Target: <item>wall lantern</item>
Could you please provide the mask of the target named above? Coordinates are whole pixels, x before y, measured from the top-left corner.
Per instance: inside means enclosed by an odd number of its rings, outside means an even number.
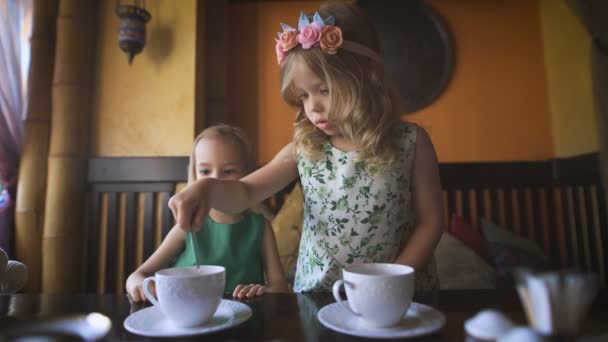
[[[119,29],[118,40],[120,48],[128,55],[129,64],[131,64],[134,56],[142,51],[145,46],[146,40],[146,23],[151,19],[151,15],[145,8],[145,2],[136,0],[131,4],[121,4],[120,0],[118,0],[116,6],[115,12],[120,19],[120,24]]]

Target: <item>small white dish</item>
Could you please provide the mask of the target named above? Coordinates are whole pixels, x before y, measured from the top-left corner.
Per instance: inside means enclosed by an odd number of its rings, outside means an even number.
[[[248,320],[252,315],[252,310],[248,305],[235,301],[222,299],[220,304],[210,321],[199,327],[187,328],[180,328],[173,325],[155,305],[135,312],[126,318],[124,322],[124,326],[126,330],[132,333],[144,336],[153,337],[173,337],[192,336],[213,333],[234,327]]]
[[[360,317],[354,315],[343,307],[338,303],[332,303],[322,308],[318,313],[318,318],[321,323],[328,328],[341,333],[354,336],[370,338],[406,338],[420,336],[430,334],[442,328],[446,321],[444,314],[437,310],[429,306],[423,304],[412,302],[410,308],[398,324],[390,327],[382,328],[375,328],[367,326]],[[343,303],[348,305],[348,302]]]
[[[478,339],[487,340],[497,340],[502,336],[509,332],[515,325],[500,311],[492,309],[485,309],[466,321],[464,325],[465,331],[471,336]]]
[[[37,341],[46,341],[66,339],[80,340],[89,342],[101,340],[110,332],[112,325],[111,320],[105,315],[98,313],[84,314],[72,315],[55,318],[41,319],[19,324],[0,333],[0,341],[8,340]]]

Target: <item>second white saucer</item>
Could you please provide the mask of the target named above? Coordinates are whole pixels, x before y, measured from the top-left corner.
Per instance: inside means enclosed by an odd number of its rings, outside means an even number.
[[[374,328],[366,326],[359,317],[354,315],[345,309],[338,303],[332,303],[322,308],[318,313],[318,318],[320,322],[328,328],[341,333],[354,336],[370,338],[406,338],[425,335],[432,333],[442,328],[446,321],[444,314],[437,310],[429,306],[422,304],[413,302],[405,315],[397,325],[385,328]]]

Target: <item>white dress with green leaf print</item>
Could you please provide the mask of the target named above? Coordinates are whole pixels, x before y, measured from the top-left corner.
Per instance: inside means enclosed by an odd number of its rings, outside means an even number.
[[[341,278],[341,269],[347,265],[372,262],[393,262],[415,229],[416,221],[413,208],[411,183],[416,142],[417,126],[411,123],[401,123],[399,129],[401,138],[400,143],[399,166],[388,172],[371,174],[366,171],[365,162],[356,160],[356,152],[346,152],[333,147],[330,143],[326,143],[324,149],[324,157],[318,160],[312,160],[296,151],[297,163],[304,195],[304,224],[300,244],[294,288],[295,292],[331,290],[334,281]],[[433,259],[428,266],[416,271],[416,293],[438,290],[438,280]]]

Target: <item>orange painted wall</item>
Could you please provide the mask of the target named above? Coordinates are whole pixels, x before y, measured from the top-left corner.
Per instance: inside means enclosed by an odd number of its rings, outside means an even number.
[[[553,148],[550,113],[543,56],[543,42],[537,2],[528,0],[493,1],[483,0],[434,0],[429,3],[443,16],[451,27],[457,51],[457,61],[451,84],[441,97],[429,107],[412,116],[410,120],[418,122],[429,130],[441,160],[446,162],[496,160],[534,160],[552,158]]]
[[[419,123],[429,130],[442,162],[497,160],[531,160],[551,158],[553,154],[550,115],[543,58],[542,36],[537,2],[528,0],[431,0],[430,4],[446,19],[452,31],[457,49],[457,61],[452,81],[442,96],[431,106],[407,118]],[[230,65],[249,65],[255,72],[245,73],[242,78],[234,72],[229,78],[228,92],[239,104],[232,107],[231,121],[237,124],[253,122],[257,117],[254,137],[257,136],[258,162],[268,162],[292,137],[293,111],[280,99],[278,73],[273,41],[283,20],[295,26],[300,10],[313,11],[320,5],[317,1],[288,2],[258,2],[250,15],[257,13],[257,19],[250,32],[237,39],[254,39],[258,47],[230,53]],[[243,88],[241,81],[258,87]],[[233,8],[253,5],[235,3]]]
[[[231,27],[239,28],[244,21],[253,26],[250,31],[231,34],[234,38],[229,45],[236,46],[229,52],[230,62],[228,69],[228,97],[234,99],[230,105],[230,122],[248,128],[248,135],[258,138],[253,141],[257,144],[258,163],[265,163],[272,159],[277,152],[291,140],[293,132],[292,124],[294,117],[294,111],[282,101],[280,96],[279,69],[276,58],[274,40],[280,30],[280,21],[296,26],[300,9],[309,12],[319,8],[320,1],[298,1],[280,2],[271,1],[258,3],[236,2],[231,6]],[[252,18],[255,12],[257,20]]]

